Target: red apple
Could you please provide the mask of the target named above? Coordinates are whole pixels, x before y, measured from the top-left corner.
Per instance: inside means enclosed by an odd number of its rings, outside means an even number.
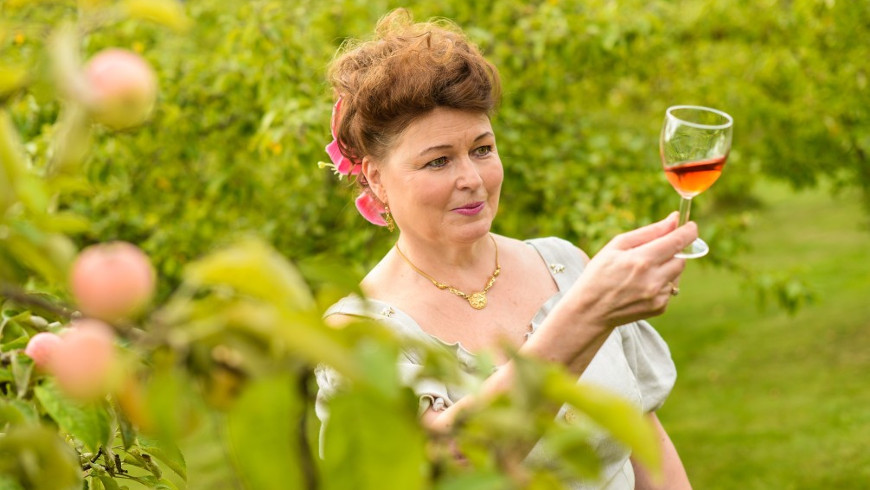
[[[92,115],[95,120],[112,129],[124,129],[139,125],[147,120],[155,104],[157,93],[157,82],[155,73],[147,62],[136,53],[118,48],[111,48],[100,52],[90,59],[85,68],[85,77],[89,86],[92,100],[90,102]]]
[[[74,262],[71,273],[71,288],[78,306],[85,315],[112,321],[123,320],[139,312],[151,299],[155,286],[155,275],[147,255],[134,245],[126,242],[113,242],[91,246],[82,251]]]

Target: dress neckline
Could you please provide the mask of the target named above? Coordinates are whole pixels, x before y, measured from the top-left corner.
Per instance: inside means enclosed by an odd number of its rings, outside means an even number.
[[[464,347],[460,341],[448,342],[436,336],[425,331],[412,316],[400,309],[384,301],[377,299],[368,298],[364,300],[374,307],[370,310],[386,318],[392,318],[413,326],[416,332],[429,339],[435,343],[455,351],[463,363],[471,364],[477,359],[478,354]],[[534,333],[548,313],[565,293],[558,275],[565,271],[565,265],[551,260],[554,257],[547,257],[544,250],[535,245],[535,238],[522,241],[527,245],[532,247],[538,254],[542,263],[547,269],[556,287],[557,291],[540,306],[531,320],[531,328],[527,336]]]

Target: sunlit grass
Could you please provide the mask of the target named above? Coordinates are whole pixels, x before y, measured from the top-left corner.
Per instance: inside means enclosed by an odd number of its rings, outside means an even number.
[[[870,439],[870,386],[866,381],[870,368],[870,232],[860,227],[866,222],[854,196],[833,197],[824,190],[795,194],[779,186],[765,184],[765,208],[757,212],[757,219],[750,238],[755,248],[742,259],[756,268],[793,270],[803,276],[817,293],[816,302],[792,316],[774,308],[760,309],[752,293],[741,289],[741,280],[725,272],[690,262],[682,282],[682,293],[656,325],[668,342],[680,374],[671,398],[659,414],[679,450],[696,489],[775,489],[862,488],[870,482],[870,452],[866,452],[866,441]]]

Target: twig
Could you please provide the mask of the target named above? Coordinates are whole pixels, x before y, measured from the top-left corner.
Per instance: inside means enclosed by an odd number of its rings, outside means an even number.
[[[66,319],[72,318],[74,311],[62,305],[58,305],[30,293],[14,285],[7,283],[0,283],[0,297],[7,298],[21,305],[32,306]]]
[[[297,442],[300,456],[303,475],[305,482],[305,487],[309,490],[316,490],[318,486],[316,466],[312,456],[311,449],[307,435],[307,411],[303,408],[299,416]],[[312,372],[308,366],[301,368],[298,376],[296,388],[302,399],[307,402],[311,395],[309,388],[309,382]]]

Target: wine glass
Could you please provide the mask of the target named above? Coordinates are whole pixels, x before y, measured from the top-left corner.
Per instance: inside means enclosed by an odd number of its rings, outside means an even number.
[[[731,148],[733,119],[727,113],[707,107],[687,105],[676,105],[667,109],[660,137],[660,154],[663,167],[667,178],[681,197],[679,226],[688,222],[692,198],[709,188],[720,176]],[[708,254],[709,246],[699,238],[675,256],[679,258],[697,258]]]

